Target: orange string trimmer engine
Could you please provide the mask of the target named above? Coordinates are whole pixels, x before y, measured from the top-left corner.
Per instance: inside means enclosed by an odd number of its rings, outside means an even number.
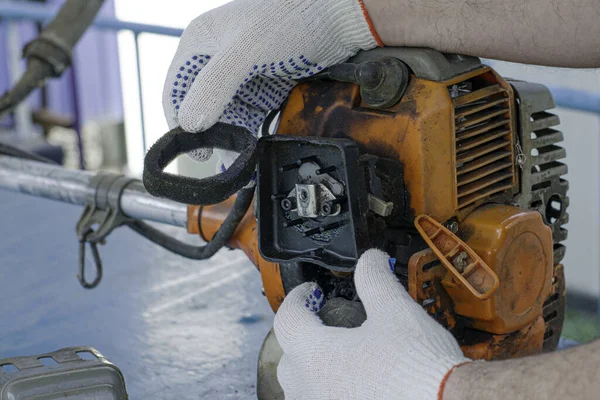
[[[244,250],[261,272],[267,299],[276,311],[288,291],[306,281],[318,281],[329,298],[340,297],[352,302],[358,301],[351,277],[357,258],[370,247],[384,248],[396,261],[396,273],[413,298],[454,334],[469,357],[484,359],[508,358],[556,349],[564,318],[565,293],[563,266],[567,198],[566,165],[558,161],[565,156],[557,117],[547,111],[555,106],[549,91],[541,85],[504,79],[476,58],[442,54],[431,50],[386,48],[366,52],[316,78],[297,85],[281,112],[275,134],[261,138],[258,148],[258,179],[255,202],[228,245]],[[212,207],[189,207],[189,231],[211,240],[230,209],[230,202]]]

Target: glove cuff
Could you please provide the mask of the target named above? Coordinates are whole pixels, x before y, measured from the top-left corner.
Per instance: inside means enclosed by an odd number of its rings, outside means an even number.
[[[460,367],[467,364],[471,363],[473,361],[466,361],[464,362],[456,365],[449,370],[444,377],[439,388],[437,399],[439,400],[443,400],[443,396],[446,385],[447,384],[450,377],[455,370]]]
[[[352,56],[361,50],[369,50],[378,46],[381,42],[372,24],[362,0],[338,0],[332,4],[324,4],[325,9],[321,9],[321,34],[315,34],[315,38],[321,38],[322,42],[317,59],[320,63],[328,65],[340,62]],[[319,12],[316,8],[314,11]]]
[[[360,6],[362,10],[370,31],[376,41],[378,46],[380,47],[384,47],[384,44],[376,30],[373,22],[365,5],[363,0],[358,0]]]
[[[384,397],[387,400],[395,400],[404,396],[410,396],[411,400],[441,400],[447,382],[452,373],[459,367],[473,361],[463,357],[458,358],[442,357],[435,359],[428,359],[432,355],[414,354],[415,357],[407,364],[411,366],[408,370],[403,371],[404,375],[401,380],[395,382],[389,386]],[[404,365],[407,365],[406,358],[404,358]]]

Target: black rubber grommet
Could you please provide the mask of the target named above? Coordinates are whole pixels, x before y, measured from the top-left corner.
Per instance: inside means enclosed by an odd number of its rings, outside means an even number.
[[[201,133],[189,133],[179,127],[172,130],[166,134],[152,146],[145,157],[143,177],[143,182],[147,191],[154,196],[166,198],[181,203],[193,205],[213,205],[224,201],[248,184],[254,175],[257,161],[257,140],[251,132],[244,128],[222,123],[218,123],[211,128]],[[164,168],[172,162],[177,156],[201,148],[214,148],[233,151],[241,154],[225,172],[204,179],[199,179],[176,175],[164,172]]]

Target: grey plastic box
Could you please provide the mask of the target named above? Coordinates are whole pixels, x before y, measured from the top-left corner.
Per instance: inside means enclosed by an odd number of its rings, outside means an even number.
[[[59,399],[78,400],[82,399],[107,400],[120,400],[128,398],[122,373],[119,369],[96,350],[90,347],[72,347],[41,355],[0,359],[0,400],[50,400]],[[5,371],[12,368],[12,372]]]

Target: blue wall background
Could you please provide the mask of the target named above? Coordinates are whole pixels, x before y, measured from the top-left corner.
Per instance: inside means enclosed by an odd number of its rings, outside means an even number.
[[[47,85],[47,93],[48,109],[56,114],[75,116],[76,105],[79,110],[78,120],[82,123],[91,120],[102,119],[123,120],[123,107],[117,38],[115,32],[101,31],[93,28],[86,32],[74,50],[73,59],[73,67],[65,72],[61,78],[49,81]],[[18,21],[18,32],[23,46],[37,35],[37,28],[35,23],[24,21]],[[0,61],[0,92],[4,92],[10,88],[9,61],[5,55]],[[0,54],[9,54],[7,28],[7,21],[0,21]],[[115,17],[114,0],[106,0],[105,4],[99,14],[110,19]],[[37,89],[28,100],[34,110],[41,106],[41,92]],[[58,9],[65,0],[48,0],[45,5],[52,9]],[[9,118],[4,123],[11,123]]]

